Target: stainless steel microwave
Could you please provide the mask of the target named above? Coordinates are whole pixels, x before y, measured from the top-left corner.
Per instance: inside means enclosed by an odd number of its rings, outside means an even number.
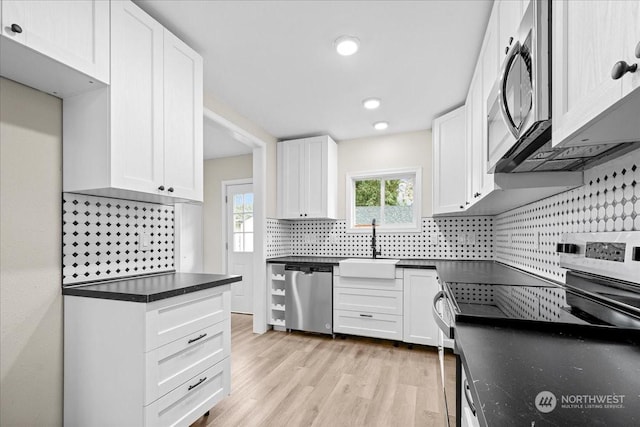
[[[498,78],[487,99],[488,169],[490,173],[511,172],[525,159],[551,139],[551,135],[550,34],[550,2],[546,0],[530,1],[524,14],[516,35],[509,48]]]

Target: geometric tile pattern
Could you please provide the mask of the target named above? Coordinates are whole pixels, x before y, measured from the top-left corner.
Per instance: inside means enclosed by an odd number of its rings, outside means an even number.
[[[266,223],[266,258],[271,258],[291,255],[291,221],[267,218]]]
[[[416,233],[377,233],[377,245],[382,253],[381,257],[392,257],[408,259],[415,258],[484,260],[493,258],[493,218],[489,216],[474,217],[423,218],[421,231]],[[300,221],[268,220],[289,224],[289,228],[285,225],[278,226],[278,237],[269,237],[275,228],[268,229],[267,242],[279,242],[280,255],[309,256],[369,257],[371,253],[371,233],[346,233],[347,225],[345,220],[306,220]],[[287,231],[290,235],[287,242]],[[291,251],[285,254],[287,248]]]
[[[174,270],[174,210],[173,206],[67,193],[63,193],[63,239],[63,285],[105,279],[169,271]],[[144,251],[140,250],[140,237],[144,232],[149,237],[149,249]]]
[[[566,271],[559,267],[559,258],[555,251],[557,243],[563,233],[619,231],[640,231],[640,148],[622,157],[585,171],[583,186],[513,210],[499,215],[495,219],[495,258],[499,261],[548,278],[564,282]]]

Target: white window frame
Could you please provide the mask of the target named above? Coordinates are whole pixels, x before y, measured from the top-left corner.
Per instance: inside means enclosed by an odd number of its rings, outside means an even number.
[[[348,233],[371,233],[371,226],[365,227],[355,227],[355,184],[356,180],[372,179],[379,180],[383,180],[404,177],[411,175],[415,175],[413,209],[413,221],[411,224],[399,225],[376,224],[376,231],[381,233],[394,232],[421,232],[422,184],[422,167],[412,167],[408,168],[390,169],[369,171],[346,174],[346,183],[345,187],[346,198],[345,205]]]

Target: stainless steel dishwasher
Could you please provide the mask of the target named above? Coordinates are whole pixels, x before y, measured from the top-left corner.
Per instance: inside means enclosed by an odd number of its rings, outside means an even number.
[[[297,265],[285,265],[285,327],[289,330],[298,330],[326,334],[333,334],[332,322],[333,318],[332,297],[332,267],[324,265],[301,266]]]

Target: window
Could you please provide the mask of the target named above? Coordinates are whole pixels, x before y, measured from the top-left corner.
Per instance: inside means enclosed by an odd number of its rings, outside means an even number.
[[[353,232],[370,230],[373,219],[376,219],[376,228],[382,231],[420,231],[421,205],[420,197],[421,193],[421,168],[416,168],[409,169],[381,171],[353,174],[347,174],[347,213],[348,229]]]
[[[233,252],[253,252],[253,193],[246,193],[244,194],[235,194],[233,197]]]

